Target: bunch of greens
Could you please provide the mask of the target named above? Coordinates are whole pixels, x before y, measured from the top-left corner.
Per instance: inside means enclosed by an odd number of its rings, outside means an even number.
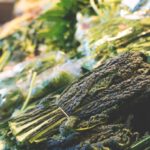
[[[32,54],[36,56],[37,55],[40,53],[40,45],[43,44],[44,40],[40,38],[40,39],[38,38],[37,33],[42,27],[42,25],[40,21],[35,20],[27,26],[25,27],[2,39],[0,39],[0,71],[4,70],[3,69],[7,64],[7,63],[11,61],[16,62],[16,63],[24,60],[26,56]]]
[[[43,38],[43,37],[47,39],[47,40],[51,42],[56,46],[66,51],[76,48],[78,46],[78,42],[75,40],[74,36],[76,28],[76,21],[77,23],[76,16],[77,12],[81,11],[85,13],[92,13],[90,4],[89,4],[88,0],[83,0],[85,1],[79,0],[61,0],[56,6],[55,8],[48,11],[41,15],[39,18],[40,19],[45,23],[45,27],[44,29],[40,31],[39,36]]]

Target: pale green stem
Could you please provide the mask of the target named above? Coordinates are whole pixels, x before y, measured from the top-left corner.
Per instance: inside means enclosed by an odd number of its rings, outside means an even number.
[[[99,10],[97,6],[98,5],[96,5],[94,0],[90,0],[90,3],[92,7],[98,16],[99,14],[100,16]]]
[[[68,119],[69,119],[69,115],[60,107],[59,108],[67,118]]]
[[[33,87],[35,80],[35,79],[37,75],[37,73],[35,71],[32,76],[32,78],[29,90],[28,95],[21,109],[22,112],[27,106],[30,100],[30,99],[32,92]]]

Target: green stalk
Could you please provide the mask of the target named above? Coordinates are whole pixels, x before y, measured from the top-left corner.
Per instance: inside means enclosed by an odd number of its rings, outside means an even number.
[[[32,78],[30,86],[28,95],[21,109],[21,111],[24,111],[28,104],[29,103],[32,92],[33,87],[35,80],[35,79],[37,75],[36,71],[35,73],[34,71]]]
[[[131,146],[130,150],[141,150],[145,148],[147,148],[145,147],[150,145],[150,136],[149,136],[147,137],[135,144],[136,145]]]
[[[68,119],[69,119],[69,115],[60,107],[59,106],[59,111],[60,109],[67,118]]]
[[[100,15],[99,10],[97,6],[98,5],[96,5],[94,0],[90,0],[90,4],[95,12],[98,16]]]
[[[11,53],[10,51],[5,51],[1,58],[0,59],[0,73],[6,65],[10,57]]]
[[[13,135],[16,137],[17,141],[22,142],[27,141],[31,142],[31,143],[40,141],[48,138],[49,137],[50,137],[57,132],[59,132],[59,127],[62,123],[62,122],[66,120],[66,114],[63,113],[61,109],[55,106],[52,107],[52,103],[50,103],[50,106],[45,109],[47,110],[43,109],[38,111],[38,107],[37,110],[37,111],[32,110],[28,112],[27,111],[25,116],[24,117],[24,112],[18,116],[17,116],[14,118],[9,122],[9,126],[11,130]]]

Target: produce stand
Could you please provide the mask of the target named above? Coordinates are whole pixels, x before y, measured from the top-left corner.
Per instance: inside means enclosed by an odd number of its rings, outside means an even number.
[[[12,20],[4,24],[0,27],[0,150],[100,150],[149,150],[150,148],[150,91],[150,4],[148,0],[135,1],[131,6],[128,0],[83,0],[35,1],[30,0],[28,1],[18,1],[14,8],[18,15]],[[26,6],[19,10],[19,6],[26,3]]]

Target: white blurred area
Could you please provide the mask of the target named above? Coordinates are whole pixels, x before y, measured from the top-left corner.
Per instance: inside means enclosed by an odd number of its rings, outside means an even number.
[[[122,4],[128,6],[130,10],[135,10],[136,12],[136,9],[149,10],[150,8],[150,0],[122,0]]]
[[[127,18],[125,19],[130,19],[135,20],[147,17],[150,17],[150,0],[131,0],[133,1],[129,0],[122,0],[122,4],[123,8],[120,10],[120,14],[121,16]],[[125,9],[126,8],[128,9]]]
[[[128,6],[131,10],[135,8],[134,7],[141,1],[139,0],[123,0],[122,3],[124,5]]]

